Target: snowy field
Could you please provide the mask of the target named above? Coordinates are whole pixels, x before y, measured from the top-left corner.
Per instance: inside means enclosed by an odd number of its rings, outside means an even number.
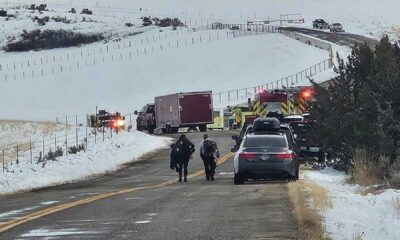
[[[0,149],[6,148],[10,146],[14,146],[17,144],[28,144],[30,140],[35,141],[39,141],[44,138],[48,138],[53,136],[55,132],[63,131],[63,133],[66,129],[65,125],[58,124],[45,122],[36,122],[18,121],[14,121],[0,120]]]
[[[96,174],[103,174],[106,172],[111,172],[117,170],[122,164],[135,161],[144,154],[162,148],[168,147],[170,140],[169,138],[151,136],[137,131],[131,132],[122,132],[118,135],[114,135],[112,139],[108,139],[104,142],[99,140],[96,145],[90,141],[86,152],[80,152],[76,155],[72,154],[60,157],[55,161],[48,160],[44,169],[41,164],[30,164],[28,157],[21,157],[19,166],[15,165],[9,166],[8,172],[0,173],[0,195],[2,194],[52,186],[84,179],[92,176]]]
[[[364,196],[359,193],[362,187],[355,185],[350,185],[346,183],[346,175],[341,172],[328,168],[322,171],[304,171],[303,179],[307,181],[311,181],[324,187],[328,191],[333,203],[333,207],[323,212],[327,232],[329,236],[336,240],[355,239],[371,240],[382,239],[393,240],[400,239],[400,190],[388,190],[374,194],[370,193]]]
[[[153,101],[154,96],[179,91],[211,90],[215,92],[260,85],[270,82],[303,70],[314,64],[325,60],[329,57],[327,52],[301,43],[297,41],[278,34],[270,34],[226,39],[226,32],[220,31],[218,41],[208,41],[209,32],[195,32],[196,41],[202,33],[205,40],[202,44],[190,45],[192,35],[188,35],[187,48],[183,39],[180,40],[182,47],[168,49],[167,44],[165,50],[134,57],[130,59],[102,64],[101,59],[93,66],[31,79],[11,80],[2,83],[0,90],[0,117],[11,119],[46,120],[54,121],[56,116],[91,113],[95,106],[125,113],[129,113],[140,108],[146,103]],[[32,109],[36,109],[30,115],[24,114]],[[159,32],[153,31],[157,36]],[[129,53],[125,51],[124,56]]]
[[[128,17],[133,13],[144,13],[147,15],[169,15],[173,14],[181,18],[190,19],[207,22],[216,21],[241,22],[242,23],[251,20],[279,19],[281,14],[287,14],[300,13],[305,18],[306,22],[303,26],[311,27],[314,19],[319,18],[323,18],[330,22],[341,22],[347,32],[355,33],[378,38],[383,34],[388,34],[393,38],[399,37],[400,19],[398,12],[400,5],[399,0],[385,0],[384,2],[373,0],[354,0],[350,1],[342,0],[331,1],[313,0],[233,0],[195,0],[191,1],[181,0],[138,0],[134,1],[116,0],[111,1],[107,0],[45,0],[44,3],[63,5],[69,7],[79,6],[93,8],[97,6],[104,10],[108,15],[113,16],[118,13],[129,11],[124,17]],[[24,1],[14,0],[2,0],[3,3],[19,3]],[[35,1],[25,1],[29,4]]]

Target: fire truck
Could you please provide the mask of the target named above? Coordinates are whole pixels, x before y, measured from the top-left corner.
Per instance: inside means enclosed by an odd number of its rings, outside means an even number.
[[[271,91],[260,89],[257,93],[253,101],[249,100],[250,105],[251,104],[254,115],[262,117],[275,117],[281,120],[286,116],[297,114],[302,114],[308,112],[310,104],[314,99],[314,91],[312,87],[297,87],[295,88],[278,89]]]

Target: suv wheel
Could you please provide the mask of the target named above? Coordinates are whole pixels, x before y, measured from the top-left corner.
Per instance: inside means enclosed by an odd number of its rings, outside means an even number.
[[[243,184],[245,181],[245,179],[241,176],[237,174],[234,174],[234,184],[237,185]]]

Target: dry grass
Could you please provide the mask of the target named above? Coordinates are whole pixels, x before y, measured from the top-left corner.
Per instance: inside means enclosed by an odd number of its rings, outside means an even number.
[[[318,185],[311,182],[298,181],[296,182],[288,184],[289,195],[293,206],[293,212],[296,218],[299,225],[299,239],[329,239],[325,233],[325,229],[323,219],[319,212],[327,208],[331,207],[332,205],[326,190],[321,186]],[[309,204],[311,199],[313,207]]]
[[[380,184],[384,183],[384,180],[382,178],[383,174],[377,164],[371,163],[373,162],[370,155],[364,150],[357,150],[353,158],[354,168],[350,171],[351,177],[351,181],[358,184],[362,186],[368,186]],[[384,159],[381,160],[384,161]]]
[[[362,237],[363,233],[358,232],[360,231],[355,231],[357,232],[353,233],[352,239],[355,240],[362,240]]]

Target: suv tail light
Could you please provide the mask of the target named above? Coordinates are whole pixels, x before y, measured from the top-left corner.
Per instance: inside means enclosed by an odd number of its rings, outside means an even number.
[[[256,154],[248,153],[244,152],[239,154],[239,159],[245,159],[249,161],[253,160],[256,156]]]
[[[275,154],[274,157],[276,159],[292,159],[294,158],[294,154],[292,153],[282,153],[278,154]]]

